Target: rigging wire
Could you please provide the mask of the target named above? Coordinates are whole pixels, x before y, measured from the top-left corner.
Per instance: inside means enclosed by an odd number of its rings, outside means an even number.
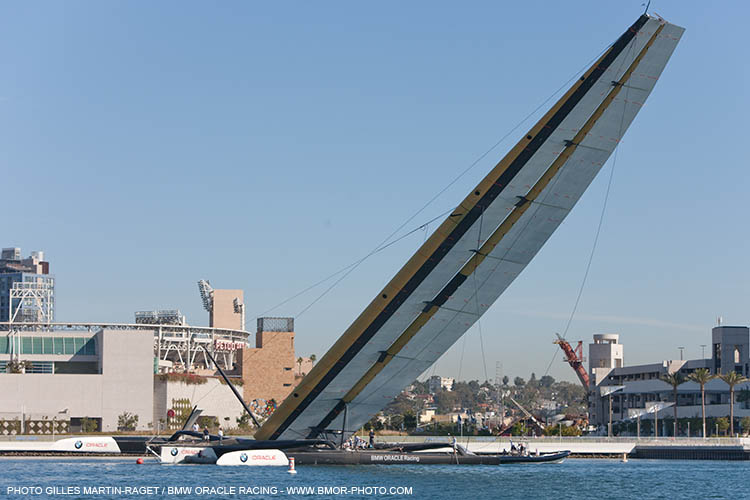
[[[327,277],[309,286],[267,310],[257,316],[263,316],[268,313],[328,281],[342,273],[346,273],[337,280],[297,314],[297,318],[312,307],[361,264],[370,257],[414,232],[415,230],[410,231],[391,242],[388,242],[414,219],[470,171],[519,128],[573,81],[613,45],[609,44],[542,102],[537,106],[512,128],[507,132],[444,187],[370,252],[360,259],[349,265],[333,273]],[[418,227],[417,230],[449,213],[452,209]]]
[[[481,324],[481,314],[478,293],[477,272],[478,268],[475,268],[473,272],[473,278],[475,289],[474,295],[478,319],[477,322],[484,372],[485,379],[483,380],[488,381],[488,376],[485,351],[484,349],[483,334]],[[477,241],[477,252],[474,258],[478,258],[481,245],[481,236],[484,212],[484,206],[482,208],[479,225],[479,229]]]
[[[425,230],[425,241],[426,239],[426,231],[429,224],[443,217],[454,210],[453,208],[442,213],[423,224],[413,229],[394,240],[378,247],[366,256],[344,267],[313,284],[263,312],[258,315],[260,317],[274,310],[327,281],[347,270],[359,264],[369,256],[384,250],[412,234],[423,229]]]
[[[585,270],[570,316],[569,316],[562,334],[563,341],[565,339],[578,308],[587,280],[598,243],[612,186],[614,174],[617,162],[620,142],[622,140],[626,106],[623,106],[623,111],[621,117],[618,133],[619,139],[613,153],[612,164],[601,211],[591,250]],[[555,349],[554,353],[545,371],[545,375],[548,375],[551,368],[559,353],[560,349]],[[624,99],[627,103],[630,88],[625,85],[625,95]],[[628,52],[632,52],[635,44],[632,44]],[[627,59],[626,56],[621,64],[620,70]]]

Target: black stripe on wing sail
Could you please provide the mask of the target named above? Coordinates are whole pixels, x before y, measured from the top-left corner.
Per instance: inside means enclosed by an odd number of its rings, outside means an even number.
[[[612,46],[605,56],[590,70],[588,75],[576,83],[577,87],[550,118],[544,123],[538,133],[528,141],[527,145],[482,195],[478,190],[474,194],[478,197],[471,208],[430,256],[351,345],[305,397],[297,405],[290,414],[271,434],[272,439],[278,438],[294,421],[326,388],[377,333],[451,250],[479,219],[486,208],[499,196],[569,114],[598,81],[633,39],[650,17],[644,15],[639,18]],[[458,274],[445,284],[433,301],[434,305],[441,306],[461,284],[465,276]],[[308,438],[316,437],[320,429],[326,429],[346,406],[340,401],[319,423],[310,430]]]

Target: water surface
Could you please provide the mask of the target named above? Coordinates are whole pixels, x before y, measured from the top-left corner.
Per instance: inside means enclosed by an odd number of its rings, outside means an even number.
[[[750,472],[750,462],[706,461],[631,460],[627,464],[614,460],[570,459],[561,464],[481,466],[434,466],[412,465],[364,466],[317,466],[299,467],[296,475],[287,474],[284,468],[260,467],[168,466],[148,462],[138,466],[133,459],[33,459],[0,459],[0,496],[10,498],[114,499],[119,498],[159,499],[202,498],[428,498],[437,500],[514,499],[552,498],[557,499],[601,498],[606,499],[742,498],[747,496],[744,484]]]

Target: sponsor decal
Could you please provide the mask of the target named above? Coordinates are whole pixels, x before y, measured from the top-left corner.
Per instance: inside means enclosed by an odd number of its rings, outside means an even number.
[[[178,453],[178,452],[177,448],[172,448],[170,452],[172,456],[176,456]]]
[[[377,455],[373,454],[375,455],[371,455],[371,461],[374,462],[378,461],[381,462],[420,462],[420,457],[413,455]]]
[[[80,449],[83,445],[82,441],[78,440],[79,441],[76,441],[74,445],[76,449]]]
[[[108,444],[104,442],[86,442],[85,446],[88,448],[94,447],[101,448],[107,448]],[[78,444],[77,442],[76,445]]]
[[[248,460],[248,457],[246,453],[242,453],[240,456],[240,461],[244,463]]]
[[[239,350],[245,348],[245,343],[238,341],[216,340],[214,343],[214,347],[215,351],[226,352],[231,352]]]

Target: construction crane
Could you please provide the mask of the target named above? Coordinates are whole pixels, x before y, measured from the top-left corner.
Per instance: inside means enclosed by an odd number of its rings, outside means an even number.
[[[574,350],[569,343],[563,337],[556,333],[558,339],[553,343],[558,344],[565,354],[567,363],[571,366],[576,373],[587,394],[589,389],[589,378],[588,374],[583,366],[583,342],[579,341],[577,346]]]

